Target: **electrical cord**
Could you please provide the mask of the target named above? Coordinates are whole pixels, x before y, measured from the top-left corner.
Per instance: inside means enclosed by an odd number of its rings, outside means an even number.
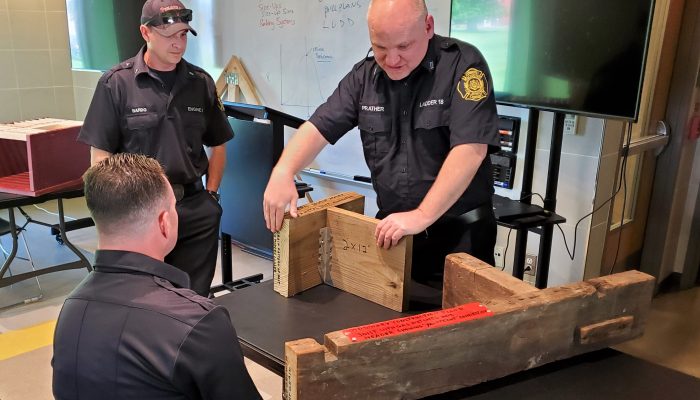
[[[8,253],[7,251],[3,246],[1,242],[0,243],[0,252],[1,250],[3,254],[7,257],[11,256],[10,255],[9,251]]]
[[[506,263],[507,257],[507,253],[509,245],[509,241],[511,233],[513,229],[511,227],[508,232],[506,242],[506,246],[504,250],[503,259],[503,265],[501,269],[501,271],[504,271]]]
[[[575,225],[574,232],[574,239],[572,252],[569,248],[565,233],[558,223],[557,226],[562,235],[566,250],[571,260],[574,260],[576,248],[578,227],[581,222],[598,211],[615,198],[623,186],[625,186],[625,191],[623,199],[623,221],[624,219],[624,209],[626,205],[626,169],[630,143],[631,143],[632,126],[631,122],[628,126],[626,144],[623,149],[623,159],[620,172],[620,177],[618,180],[618,186],[615,192],[601,204],[592,211],[579,219]],[[621,238],[618,241],[618,246],[615,259],[616,262],[620,244]]]
[[[503,265],[500,271],[504,271],[506,263],[507,257],[507,253],[509,245],[510,236],[512,232],[513,228],[510,228],[508,234],[507,233],[506,245],[504,250],[503,259]],[[536,196],[540,198],[541,199],[543,204],[545,203],[544,199],[541,194],[534,192],[526,196],[520,198],[519,201],[521,201],[533,197],[531,196]]]
[[[59,217],[59,215],[58,213],[54,213],[47,210],[37,205],[32,205],[36,208],[50,215]],[[76,220],[76,218],[64,215],[64,219],[69,220]]]

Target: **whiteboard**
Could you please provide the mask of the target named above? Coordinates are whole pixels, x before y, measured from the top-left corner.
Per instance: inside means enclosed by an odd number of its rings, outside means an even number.
[[[369,0],[242,0],[213,2],[201,0],[193,0],[184,2],[195,11],[192,25],[200,35],[190,38],[185,59],[204,68],[216,79],[232,54],[240,58],[257,89],[264,105],[307,120],[332,93],[341,79],[351,70],[352,66],[364,58],[370,48],[366,16]],[[370,176],[361,147],[359,131],[355,128],[332,146],[327,146],[310,167],[333,173]],[[449,33],[450,0],[427,0],[429,11],[436,19],[436,32],[445,36]],[[210,36],[211,45],[206,45]]]

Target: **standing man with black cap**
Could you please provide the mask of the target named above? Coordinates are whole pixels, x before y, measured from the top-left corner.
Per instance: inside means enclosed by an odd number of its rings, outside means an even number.
[[[188,32],[196,36],[196,31],[188,24],[192,19],[192,10],[188,9],[178,0],[147,0],[143,6],[140,29],[145,45],[136,56],[117,65],[103,75],[99,81],[78,140],[91,146],[91,163],[94,164],[114,153],[139,153],[155,158],[163,165],[176,197],[179,222],[178,240],[174,249],[166,256],[165,261],[190,274],[191,288],[201,295],[208,296],[216,265],[219,227],[222,212],[217,193],[225,165],[225,143],[234,136],[216,92],[214,81],[204,70],[187,62],[182,58],[187,46]],[[206,155],[203,145],[211,148],[210,157]],[[202,175],[206,175],[206,186],[202,182]]]

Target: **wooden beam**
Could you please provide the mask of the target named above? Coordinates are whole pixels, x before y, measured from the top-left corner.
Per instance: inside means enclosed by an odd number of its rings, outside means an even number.
[[[448,308],[471,302],[482,302],[499,298],[506,298],[518,294],[525,294],[538,291],[535,287],[521,280],[509,275],[478,259],[463,253],[450,255],[446,258],[443,283],[443,308]]]
[[[327,210],[327,225],[330,232],[330,256],[322,254],[322,258],[329,259],[327,267],[330,271],[322,271],[322,276],[329,276],[325,283],[397,311],[406,311],[408,304],[408,291],[411,275],[412,236],[405,237],[395,246],[388,250],[377,247],[374,233],[379,220],[335,207]]]
[[[345,192],[322,200],[299,207],[297,218],[292,218],[286,212],[281,230],[273,235],[273,270],[274,290],[286,297],[290,297],[298,293],[322,283],[321,276],[319,272],[319,231],[327,225],[327,215],[326,210],[331,207],[337,207],[361,214],[364,212],[364,196],[350,192]]]
[[[512,296],[497,292],[493,299],[430,313],[326,334],[324,346],[311,339],[288,342],[285,347],[286,371],[285,397],[290,400],[333,399],[415,399],[473,385],[586,352],[596,350],[641,335],[650,306],[654,282],[654,277],[635,271],[627,272],[544,290],[523,291],[521,286],[511,288]],[[485,281],[494,280],[492,287],[502,286],[508,291],[509,275],[497,270],[487,274],[467,255],[450,255],[445,269],[467,269],[467,276],[473,272]],[[458,293],[447,295],[458,303],[463,302]],[[466,314],[460,312],[470,307],[475,311]],[[449,291],[459,287],[444,287]],[[358,331],[367,336],[359,338]],[[473,296],[473,290],[464,297]],[[478,318],[469,320],[465,315]]]

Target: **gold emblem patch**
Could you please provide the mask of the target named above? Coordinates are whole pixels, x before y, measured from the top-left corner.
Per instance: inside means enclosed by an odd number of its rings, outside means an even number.
[[[463,75],[457,85],[457,90],[464,100],[478,101],[487,97],[488,89],[488,85],[484,73],[476,68],[469,68]]]

